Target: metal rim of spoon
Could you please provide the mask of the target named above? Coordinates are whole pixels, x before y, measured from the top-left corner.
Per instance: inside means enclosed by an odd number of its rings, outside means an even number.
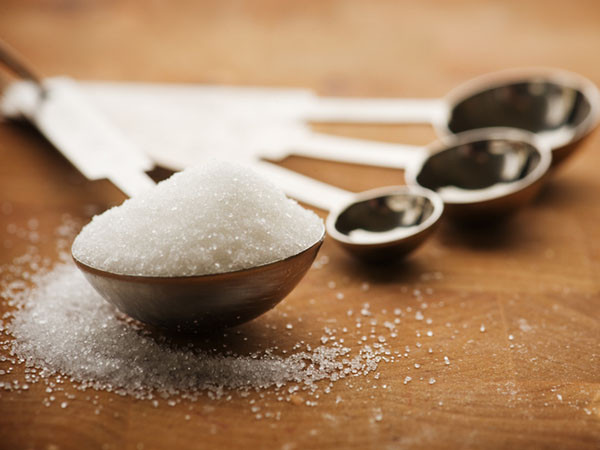
[[[546,146],[553,150],[553,166],[558,165],[574,152],[580,141],[596,127],[600,119],[600,93],[596,85],[582,75],[559,69],[538,67],[509,69],[483,75],[459,85],[441,99],[405,99],[315,98],[312,109],[305,115],[308,120],[329,122],[372,123],[430,123],[441,138],[460,132],[478,128],[499,127],[509,127],[522,129],[538,134]]]

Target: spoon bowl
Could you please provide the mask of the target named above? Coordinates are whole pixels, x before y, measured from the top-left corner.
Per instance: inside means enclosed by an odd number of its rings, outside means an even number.
[[[253,168],[282,188],[289,196],[323,210],[329,211],[326,223],[327,234],[346,250],[355,256],[368,261],[384,260],[402,258],[422,244],[434,229],[442,215],[444,208],[442,200],[435,192],[418,186],[388,186],[357,193],[352,193],[270,163],[256,162]]]
[[[583,137],[587,136],[596,125],[600,114],[600,97],[597,87],[587,79],[574,73],[555,69],[537,69],[508,70],[482,76],[467,82],[453,90],[446,96],[444,113],[434,122],[434,126],[440,135],[456,134],[464,131],[492,127],[509,127],[521,129],[537,134],[540,140],[553,151],[553,166],[558,165],[573,152]]]
[[[419,161],[406,168],[405,177],[408,184],[420,186],[437,192],[443,200],[449,215],[455,218],[474,220],[496,220],[500,217],[510,215],[533,198],[542,186],[552,162],[553,153],[541,141],[535,134],[521,130],[506,128],[491,128],[469,131],[449,136],[427,147]]]
[[[326,222],[328,234],[346,250],[356,256],[369,261],[401,258],[415,249],[433,232],[438,223],[444,208],[441,198],[430,190],[417,187],[399,186],[391,186],[375,189],[356,194],[347,201],[331,211]]]
[[[90,283],[104,298],[126,314],[140,321],[157,327],[204,333],[216,329],[238,325],[253,319],[271,309],[290,293],[310,268],[323,242],[325,234],[324,229],[322,236],[312,246],[297,254],[287,258],[257,267],[231,272],[198,276],[178,277],[153,277],[121,275],[93,268],[74,258],[75,263]]]

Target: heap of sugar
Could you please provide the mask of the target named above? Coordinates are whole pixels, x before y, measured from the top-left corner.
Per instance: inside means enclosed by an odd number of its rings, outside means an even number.
[[[126,320],[116,309],[101,298],[72,264],[60,264],[46,274],[36,278],[36,288],[14,296],[19,308],[7,328],[14,339],[11,343],[12,352],[49,373],[61,373],[70,376],[73,380],[94,388],[115,390],[141,398],[151,397],[151,392],[180,393],[207,391],[219,392],[223,389],[255,389],[295,382],[314,387],[315,382],[337,373],[337,378],[344,377],[344,369],[356,365],[363,371],[369,370],[362,360],[349,358],[350,349],[340,345],[314,348],[309,351],[299,351],[285,357],[268,354],[233,355],[213,354],[189,344],[179,349],[168,342],[152,336],[142,328]]]
[[[211,161],[203,165],[185,170],[160,183],[154,188],[94,218],[79,234],[72,247],[73,257],[92,267],[118,274],[154,276],[183,276],[212,274],[239,270],[270,263],[296,254],[315,244],[323,235],[323,223],[317,215],[287,198],[281,190],[246,167],[228,162]]]

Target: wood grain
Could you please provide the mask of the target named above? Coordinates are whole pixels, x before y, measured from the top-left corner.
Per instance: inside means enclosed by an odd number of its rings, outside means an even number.
[[[298,288],[276,309],[243,329],[254,336],[256,348],[278,342],[283,350],[301,339],[318,340],[329,320],[340,327],[352,325],[345,312],[368,301],[376,313],[417,305],[412,290],[432,288],[428,309],[433,337],[415,337],[425,329],[414,321],[406,321],[393,345],[414,347],[416,340],[436,350],[432,357],[423,350],[402,362],[380,365],[380,381],[390,389],[371,389],[365,380],[357,379],[353,390],[341,382],[315,407],[281,403],[281,421],[256,421],[245,399],[214,401],[203,397],[197,402],[154,408],[151,404],[102,392],[77,393],[66,409],[42,406],[43,384],[21,393],[0,391],[0,449],[307,448],[600,448],[600,176],[600,132],[584,142],[576,156],[558,171],[531,206],[498,227],[467,229],[445,222],[434,238],[405,262],[386,268],[364,266],[327,240],[321,252],[331,260],[323,269],[310,271]],[[578,72],[600,85],[600,8],[596,1],[481,2],[476,0],[403,2],[389,1],[213,1],[5,0],[0,3],[0,28],[3,38],[22,51],[46,75],[66,74],[81,78],[311,87],[323,94],[366,96],[440,96],[465,79],[501,68],[536,65],[555,66]],[[40,219],[40,253],[55,259],[53,233],[65,213],[84,223],[91,213],[122,202],[124,196],[106,181],[87,182],[29,126],[0,123],[0,202],[10,202],[12,213],[0,215],[0,265],[25,252],[26,244],[6,231],[10,222],[24,228],[31,217]],[[331,163],[291,157],[283,165],[354,191],[402,181],[402,172]],[[320,131],[419,145],[435,138],[429,127],[318,125]],[[299,316],[303,321],[288,335],[263,326],[267,323],[281,328]],[[97,396],[104,408],[98,416],[91,401]],[[423,280],[423,274],[443,273],[441,280]],[[380,408],[384,419],[373,422],[373,409]],[[450,357],[449,367],[440,362],[441,354]],[[367,293],[360,289],[365,281],[371,286]],[[416,380],[404,386],[406,374]],[[418,358],[423,367],[413,369]],[[336,290],[326,287],[335,280]]]

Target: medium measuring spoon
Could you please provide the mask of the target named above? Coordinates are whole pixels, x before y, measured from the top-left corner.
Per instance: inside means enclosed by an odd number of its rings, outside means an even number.
[[[314,121],[368,123],[431,123],[440,137],[468,130],[490,127],[514,127],[537,133],[544,144],[553,150],[553,164],[558,165],[573,152],[579,143],[598,123],[600,116],[600,93],[593,82],[577,74],[559,69],[541,68],[528,68],[506,70],[481,76],[465,83],[452,90],[443,99],[378,99],[314,98],[313,107],[306,113],[306,118]]]
[[[348,162],[399,168],[404,169],[407,184],[433,190],[440,194],[446,206],[449,215],[471,220],[494,219],[511,213],[532,199],[539,189],[551,165],[553,154],[535,134],[522,130],[510,128],[490,128],[474,130],[447,136],[425,147],[407,146],[324,136],[314,136],[311,147],[305,139],[303,155]],[[273,153],[270,158],[279,159],[277,154]]]

